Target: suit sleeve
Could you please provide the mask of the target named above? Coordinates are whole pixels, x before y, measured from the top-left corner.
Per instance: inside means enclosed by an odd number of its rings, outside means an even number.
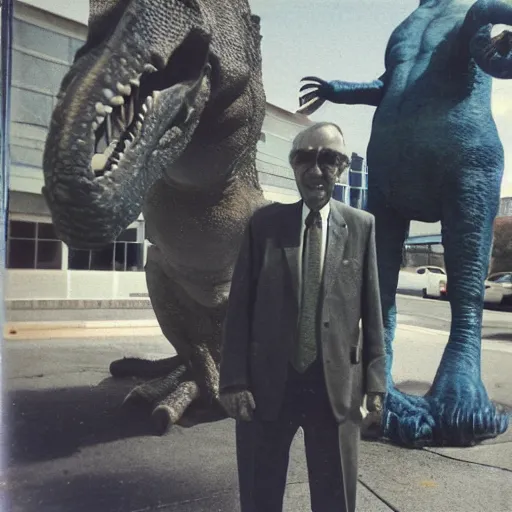
[[[253,234],[253,223],[252,218],[244,234],[244,235],[232,278],[226,316],[224,321],[221,348],[221,358],[219,376],[219,390],[223,391],[229,388],[236,388],[249,389],[249,352],[251,339],[252,319],[259,269],[257,249]]]
[[[366,393],[385,393],[386,389],[385,355],[384,334],[378,275],[375,236],[375,219],[372,215],[365,254],[362,314],[363,333],[362,358],[364,369]]]

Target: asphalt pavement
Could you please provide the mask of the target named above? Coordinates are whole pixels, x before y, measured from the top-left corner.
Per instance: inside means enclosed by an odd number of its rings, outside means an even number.
[[[114,380],[109,377],[108,366],[111,361],[124,356],[166,357],[174,352],[162,336],[118,337],[112,336],[103,338],[38,340],[7,340],[4,344],[4,405],[7,428],[7,479],[4,486],[9,498],[8,512],[239,512],[233,422],[229,419],[188,429],[176,427],[163,437],[155,436],[147,413],[124,410],[120,404],[135,382]],[[504,435],[472,448],[457,449],[453,448],[410,450],[383,443],[364,441],[361,448],[358,512],[398,511],[403,512],[510,512],[512,508],[512,433],[510,429]],[[433,378],[447,338],[446,332],[420,327],[417,323],[399,326],[395,346],[394,376],[399,386],[408,391],[419,393],[425,392]],[[512,343],[488,338],[483,345],[482,374],[490,396],[512,410]],[[299,432],[292,447],[284,512],[309,511],[309,495],[302,437]]]
[[[450,331],[451,317],[450,303],[445,300],[429,299],[408,295],[398,295],[397,296],[397,302],[398,324],[412,325],[446,332]],[[485,340],[503,340],[512,341],[512,312],[485,308],[483,312],[482,338]]]

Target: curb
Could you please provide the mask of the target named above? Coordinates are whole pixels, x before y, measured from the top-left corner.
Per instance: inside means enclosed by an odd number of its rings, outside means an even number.
[[[99,338],[120,336],[163,336],[161,329],[156,319],[141,319],[137,320],[109,320],[71,321],[44,321],[22,322],[8,322],[4,325],[3,340],[41,340],[71,338]],[[413,325],[398,323],[397,330],[427,335],[437,338],[438,342],[445,344],[449,335],[448,331],[437,330]],[[512,345],[509,341],[496,339],[491,340],[483,339],[483,349],[512,351]]]
[[[163,335],[157,320],[150,320],[85,321],[37,322],[8,322],[4,327],[3,336],[5,340],[25,340],[44,339],[96,337],[107,337],[127,335],[130,336],[154,336]]]

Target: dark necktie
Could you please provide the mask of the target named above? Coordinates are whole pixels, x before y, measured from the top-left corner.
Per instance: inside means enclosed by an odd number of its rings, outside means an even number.
[[[293,366],[298,372],[303,373],[315,360],[317,356],[317,320],[322,276],[321,275],[322,220],[320,213],[311,211],[306,220],[304,255],[302,270],[302,298],[299,319],[299,335],[298,344],[292,362]]]

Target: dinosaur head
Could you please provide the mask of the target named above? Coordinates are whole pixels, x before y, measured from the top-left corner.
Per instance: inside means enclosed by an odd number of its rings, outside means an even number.
[[[43,166],[45,177],[44,193],[61,238],[75,246],[91,245],[80,242],[72,243],[78,224],[89,230],[104,231],[101,240],[110,239],[139,214],[147,190],[163,172],[178,182],[196,184],[200,178],[204,181],[218,179],[213,169],[210,176],[195,176],[193,166],[174,164],[183,157],[192,160],[205,133],[213,134],[209,141],[213,153],[221,137],[226,142],[227,158],[230,148],[239,153],[248,142],[249,133],[255,132],[255,146],[260,127],[248,114],[252,109],[260,113],[261,123],[264,115],[264,95],[256,95],[258,105],[245,101],[251,96],[250,85],[260,81],[259,27],[252,16],[246,0],[90,0],[90,16],[87,42],[77,52],[72,66],[62,83],[46,143]],[[94,226],[79,209],[88,209],[89,218],[95,216]],[[240,103],[248,109],[240,114]]]

